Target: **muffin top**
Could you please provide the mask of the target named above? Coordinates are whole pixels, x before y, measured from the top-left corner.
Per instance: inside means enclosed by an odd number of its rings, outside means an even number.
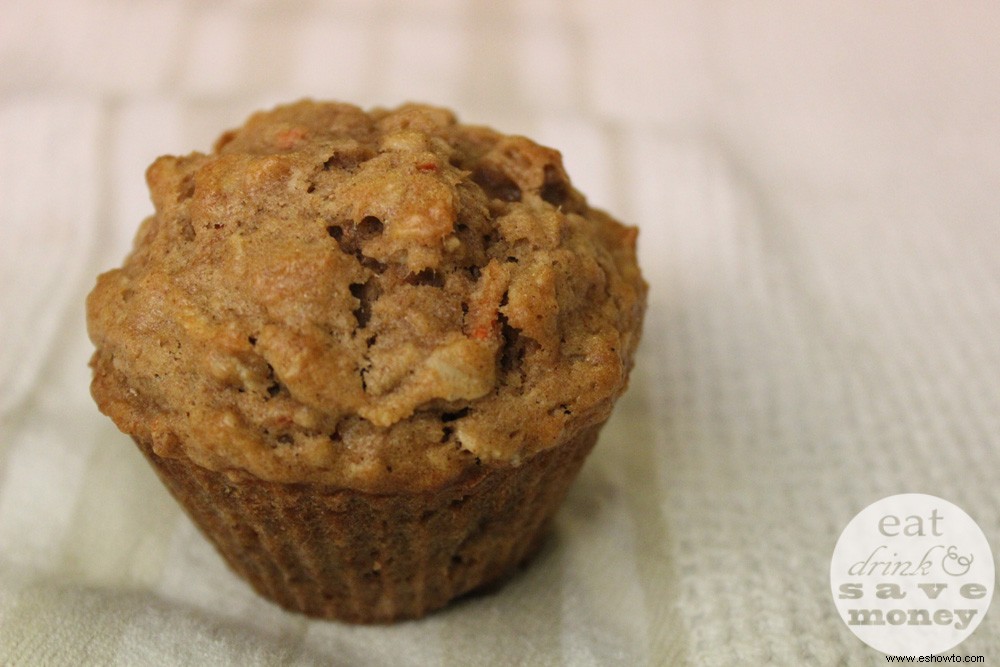
[[[253,115],[242,128],[222,134],[211,153],[159,157],[146,172],[156,213],[143,222],[124,266],[101,275],[87,302],[88,327],[94,345],[92,392],[100,408],[125,432],[151,443],[160,457],[186,456],[206,468],[272,481],[317,483],[372,492],[434,489],[483,466],[515,464],[604,420],[625,386],[639,336],[646,288],[635,262],[635,230],[590,207],[566,176],[559,153],[522,138],[459,123],[448,110],[418,105],[366,112],[352,105],[303,101]]]

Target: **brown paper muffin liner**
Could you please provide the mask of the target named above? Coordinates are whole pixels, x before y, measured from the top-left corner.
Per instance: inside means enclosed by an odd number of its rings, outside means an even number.
[[[257,592],[285,608],[311,616],[360,623],[379,623],[420,617],[471,591],[501,580],[538,549],[550,521],[595,442],[601,427],[600,423],[572,439],[536,455],[516,467],[483,467],[473,475],[434,492],[375,494],[318,485],[277,483],[251,479],[231,480],[227,475],[201,467],[186,458],[163,458],[152,452],[151,443],[135,440],[166,486],[235,572],[245,578]]]

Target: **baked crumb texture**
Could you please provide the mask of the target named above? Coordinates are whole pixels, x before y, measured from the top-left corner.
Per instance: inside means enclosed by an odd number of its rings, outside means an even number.
[[[210,154],[159,157],[146,173],[156,213],[143,222],[125,266],[101,275],[88,300],[89,332],[96,346],[92,391],[100,407],[124,431],[147,442],[159,457],[186,457],[210,470],[272,482],[310,482],[371,492],[438,489],[481,466],[511,465],[559,444],[604,421],[627,381],[640,329],[646,289],[635,262],[635,230],[590,207],[570,183],[557,151],[482,127],[460,125],[448,110],[417,105],[367,112],[350,105],[304,101],[253,115],[242,128],[223,134]]]

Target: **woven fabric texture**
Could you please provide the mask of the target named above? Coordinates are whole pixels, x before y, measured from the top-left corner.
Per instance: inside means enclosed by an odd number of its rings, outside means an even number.
[[[989,3],[606,2],[445,0],[314,2],[307,1],[1,0],[0,22],[0,665],[874,665],[886,659],[856,639],[839,619],[829,590],[830,557],[842,527],[863,507],[886,495],[918,491],[947,498],[975,518],[994,547],[1000,546],[1000,130],[1000,9]],[[528,136],[561,150],[571,178],[593,203],[640,227],[640,255],[651,289],[646,328],[632,382],[555,521],[555,531],[532,565],[497,592],[463,601],[421,621],[385,627],[355,627],[291,615],[257,596],[231,572],[171,499],[133,444],[97,411],[90,397],[83,301],[98,272],[119,264],[141,219],[151,211],[142,172],[157,155],[208,149],[216,136],[255,110],[306,96],[388,107],[409,99],[451,106],[461,119]],[[1000,611],[995,609],[954,653],[1000,660]]]

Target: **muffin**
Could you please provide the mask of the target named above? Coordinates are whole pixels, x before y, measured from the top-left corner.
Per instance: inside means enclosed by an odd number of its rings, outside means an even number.
[[[94,344],[92,394],[99,408],[136,442],[161,479],[230,566],[261,594],[292,611],[351,622],[385,622],[422,616],[462,594],[500,580],[532,555],[627,382],[640,332],[646,289],[635,260],[636,230],[591,207],[569,181],[558,152],[521,137],[460,124],[449,110],[413,104],[367,112],[352,105],[303,101],[255,114],[241,128],[222,134],[211,153],[159,157],[146,172],[156,213],[143,222],[123,267],[100,275],[87,303],[88,329]]]

